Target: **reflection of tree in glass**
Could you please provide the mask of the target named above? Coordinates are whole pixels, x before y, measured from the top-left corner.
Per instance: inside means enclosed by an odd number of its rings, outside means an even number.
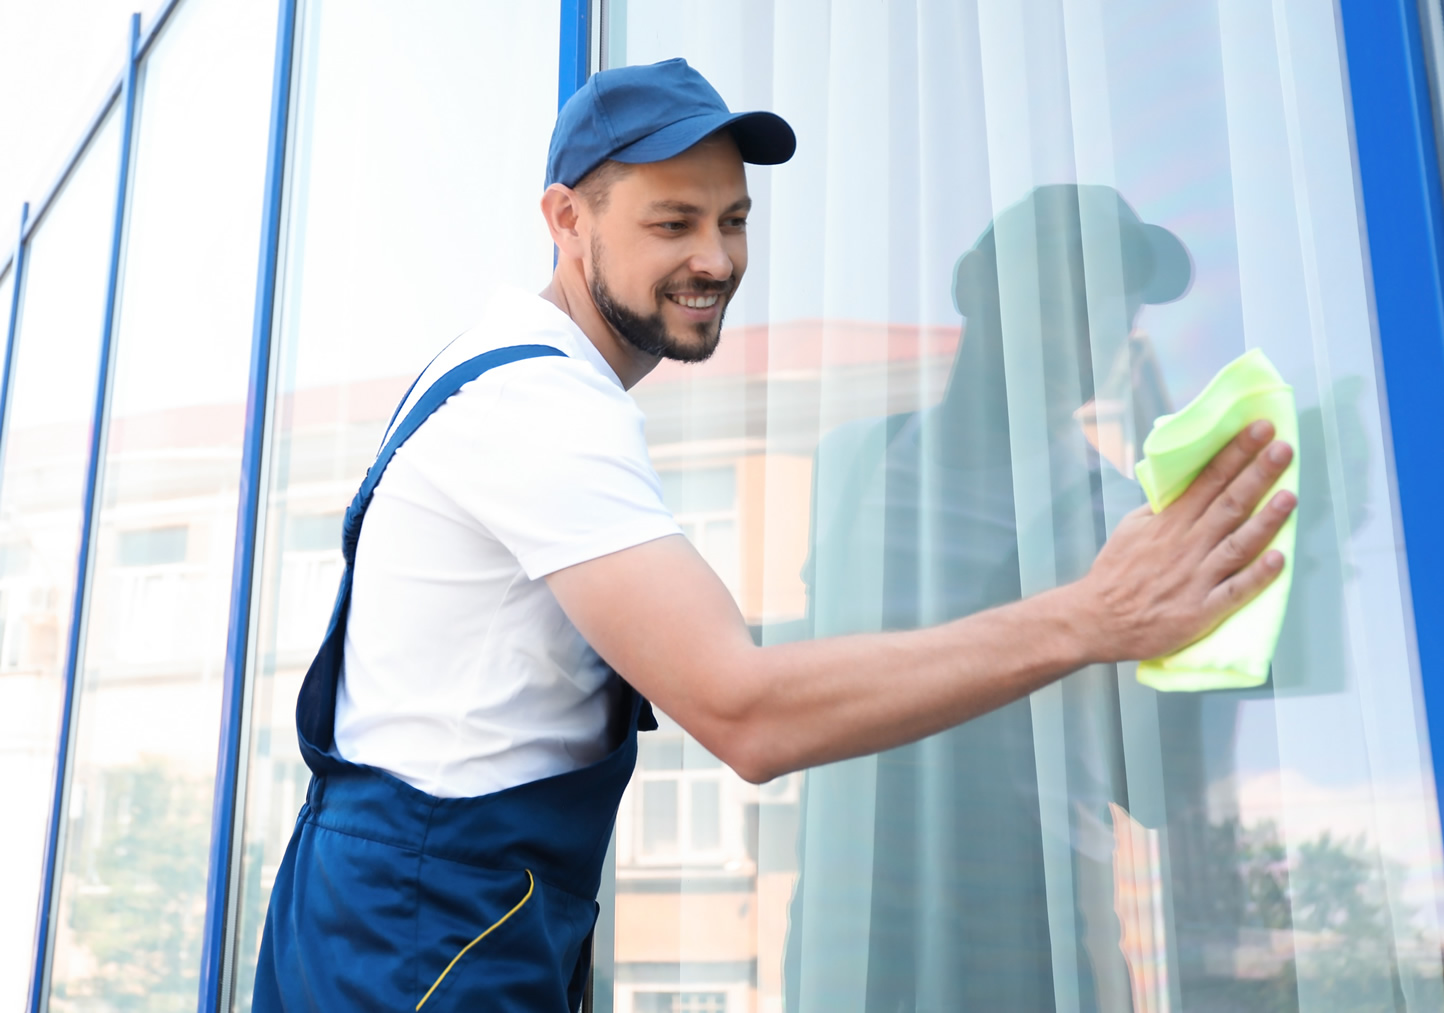
[[[90,998],[102,999],[105,1010],[193,1011],[197,992],[209,831],[209,784],[202,779],[178,775],[164,759],[147,758],[136,764],[104,771],[90,789],[102,801],[86,820],[98,820],[100,833],[85,842],[72,864],[80,869],[70,907],[69,929],[94,966],[90,976],[57,984],[55,999],[82,1001],[55,1005],[60,1008],[92,1009]]]
[[[234,946],[235,980],[233,1009],[238,1013],[248,1013],[252,1004],[257,960],[260,946],[260,933],[264,923],[265,908],[274,874],[262,884],[262,873],[267,856],[265,840],[254,840],[247,843],[245,861],[243,866],[245,879],[241,891],[242,910],[236,919],[237,935]]]
[[[1324,1009],[1362,1013],[1407,1009],[1403,980],[1421,973],[1396,948],[1397,925],[1391,917],[1385,875],[1365,837],[1339,838],[1328,832],[1300,845],[1293,869],[1275,824],[1266,821],[1246,828],[1232,820],[1210,828],[1209,855],[1217,908],[1213,913],[1223,923],[1240,927],[1240,950],[1252,946],[1272,951],[1278,958],[1270,968],[1268,958],[1240,959],[1256,971],[1225,984],[1218,1008],[1257,1010],[1266,1013],[1299,1010],[1299,963],[1310,982],[1309,994],[1326,996]],[[1416,931],[1409,938],[1397,940],[1422,957],[1424,937]],[[1398,922],[1409,923],[1414,913],[1405,909]]]

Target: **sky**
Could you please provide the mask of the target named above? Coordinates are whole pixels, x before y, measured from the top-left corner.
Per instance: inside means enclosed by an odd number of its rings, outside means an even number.
[[[37,204],[52,185],[111,84],[118,78],[124,62],[128,20],[132,12],[141,11],[145,26],[163,0],[0,0],[0,94],[7,97],[0,105],[0,251],[0,264],[11,255],[22,202]]]

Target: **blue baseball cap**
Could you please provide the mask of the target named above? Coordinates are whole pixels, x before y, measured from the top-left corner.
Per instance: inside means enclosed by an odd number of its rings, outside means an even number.
[[[649,65],[623,67],[597,72],[565,104],[558,115],[548,154],[546,184],[559,183],[571,187],[606,160],[635,164],[661,161],[674,157],[720,129],[729,129],[745,162],[756,164],[780,164],[790,159],[796,148],[795,133],[785,120],[766,110],[732,114],[717,91],[683,59],[677,58]]]

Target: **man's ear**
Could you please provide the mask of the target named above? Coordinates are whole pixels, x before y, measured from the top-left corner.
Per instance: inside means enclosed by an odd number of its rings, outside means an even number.
[[[580,259],[582,255],[582,243],[579,225],[580,216],[583,212],[583,198],[572,189],[560,183],[554,183],[545,190],[541,202],[541,209],[553,241],[563,256]]]

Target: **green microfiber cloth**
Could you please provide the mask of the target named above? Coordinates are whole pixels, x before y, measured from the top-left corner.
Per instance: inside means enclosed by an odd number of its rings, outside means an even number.
[[[1274,424],[1277,438],[1298,448],[1299,429],[1293,392],[1261,350],[1253,349],[1231,362],[1182,411],[1159,418],[1143,445],[1144,458],[1135,471],[1155,513],[1162,511],[1188,488],[1210,460],[1246,426],[1262,418]],[[1280,633],[1291,586],[1296,529],[1296,512],[1268,545],[1284,553],[1284,570],[1260,595],[1203,638],[1173,654],[1139,663],[1138,681],[1159,691],[1193,691],[1249,688],[1264,684]],[[1289,467],[1260,503],[1260,509],[1280,488],[1299,493],[1299,467],[1297,451]]]

